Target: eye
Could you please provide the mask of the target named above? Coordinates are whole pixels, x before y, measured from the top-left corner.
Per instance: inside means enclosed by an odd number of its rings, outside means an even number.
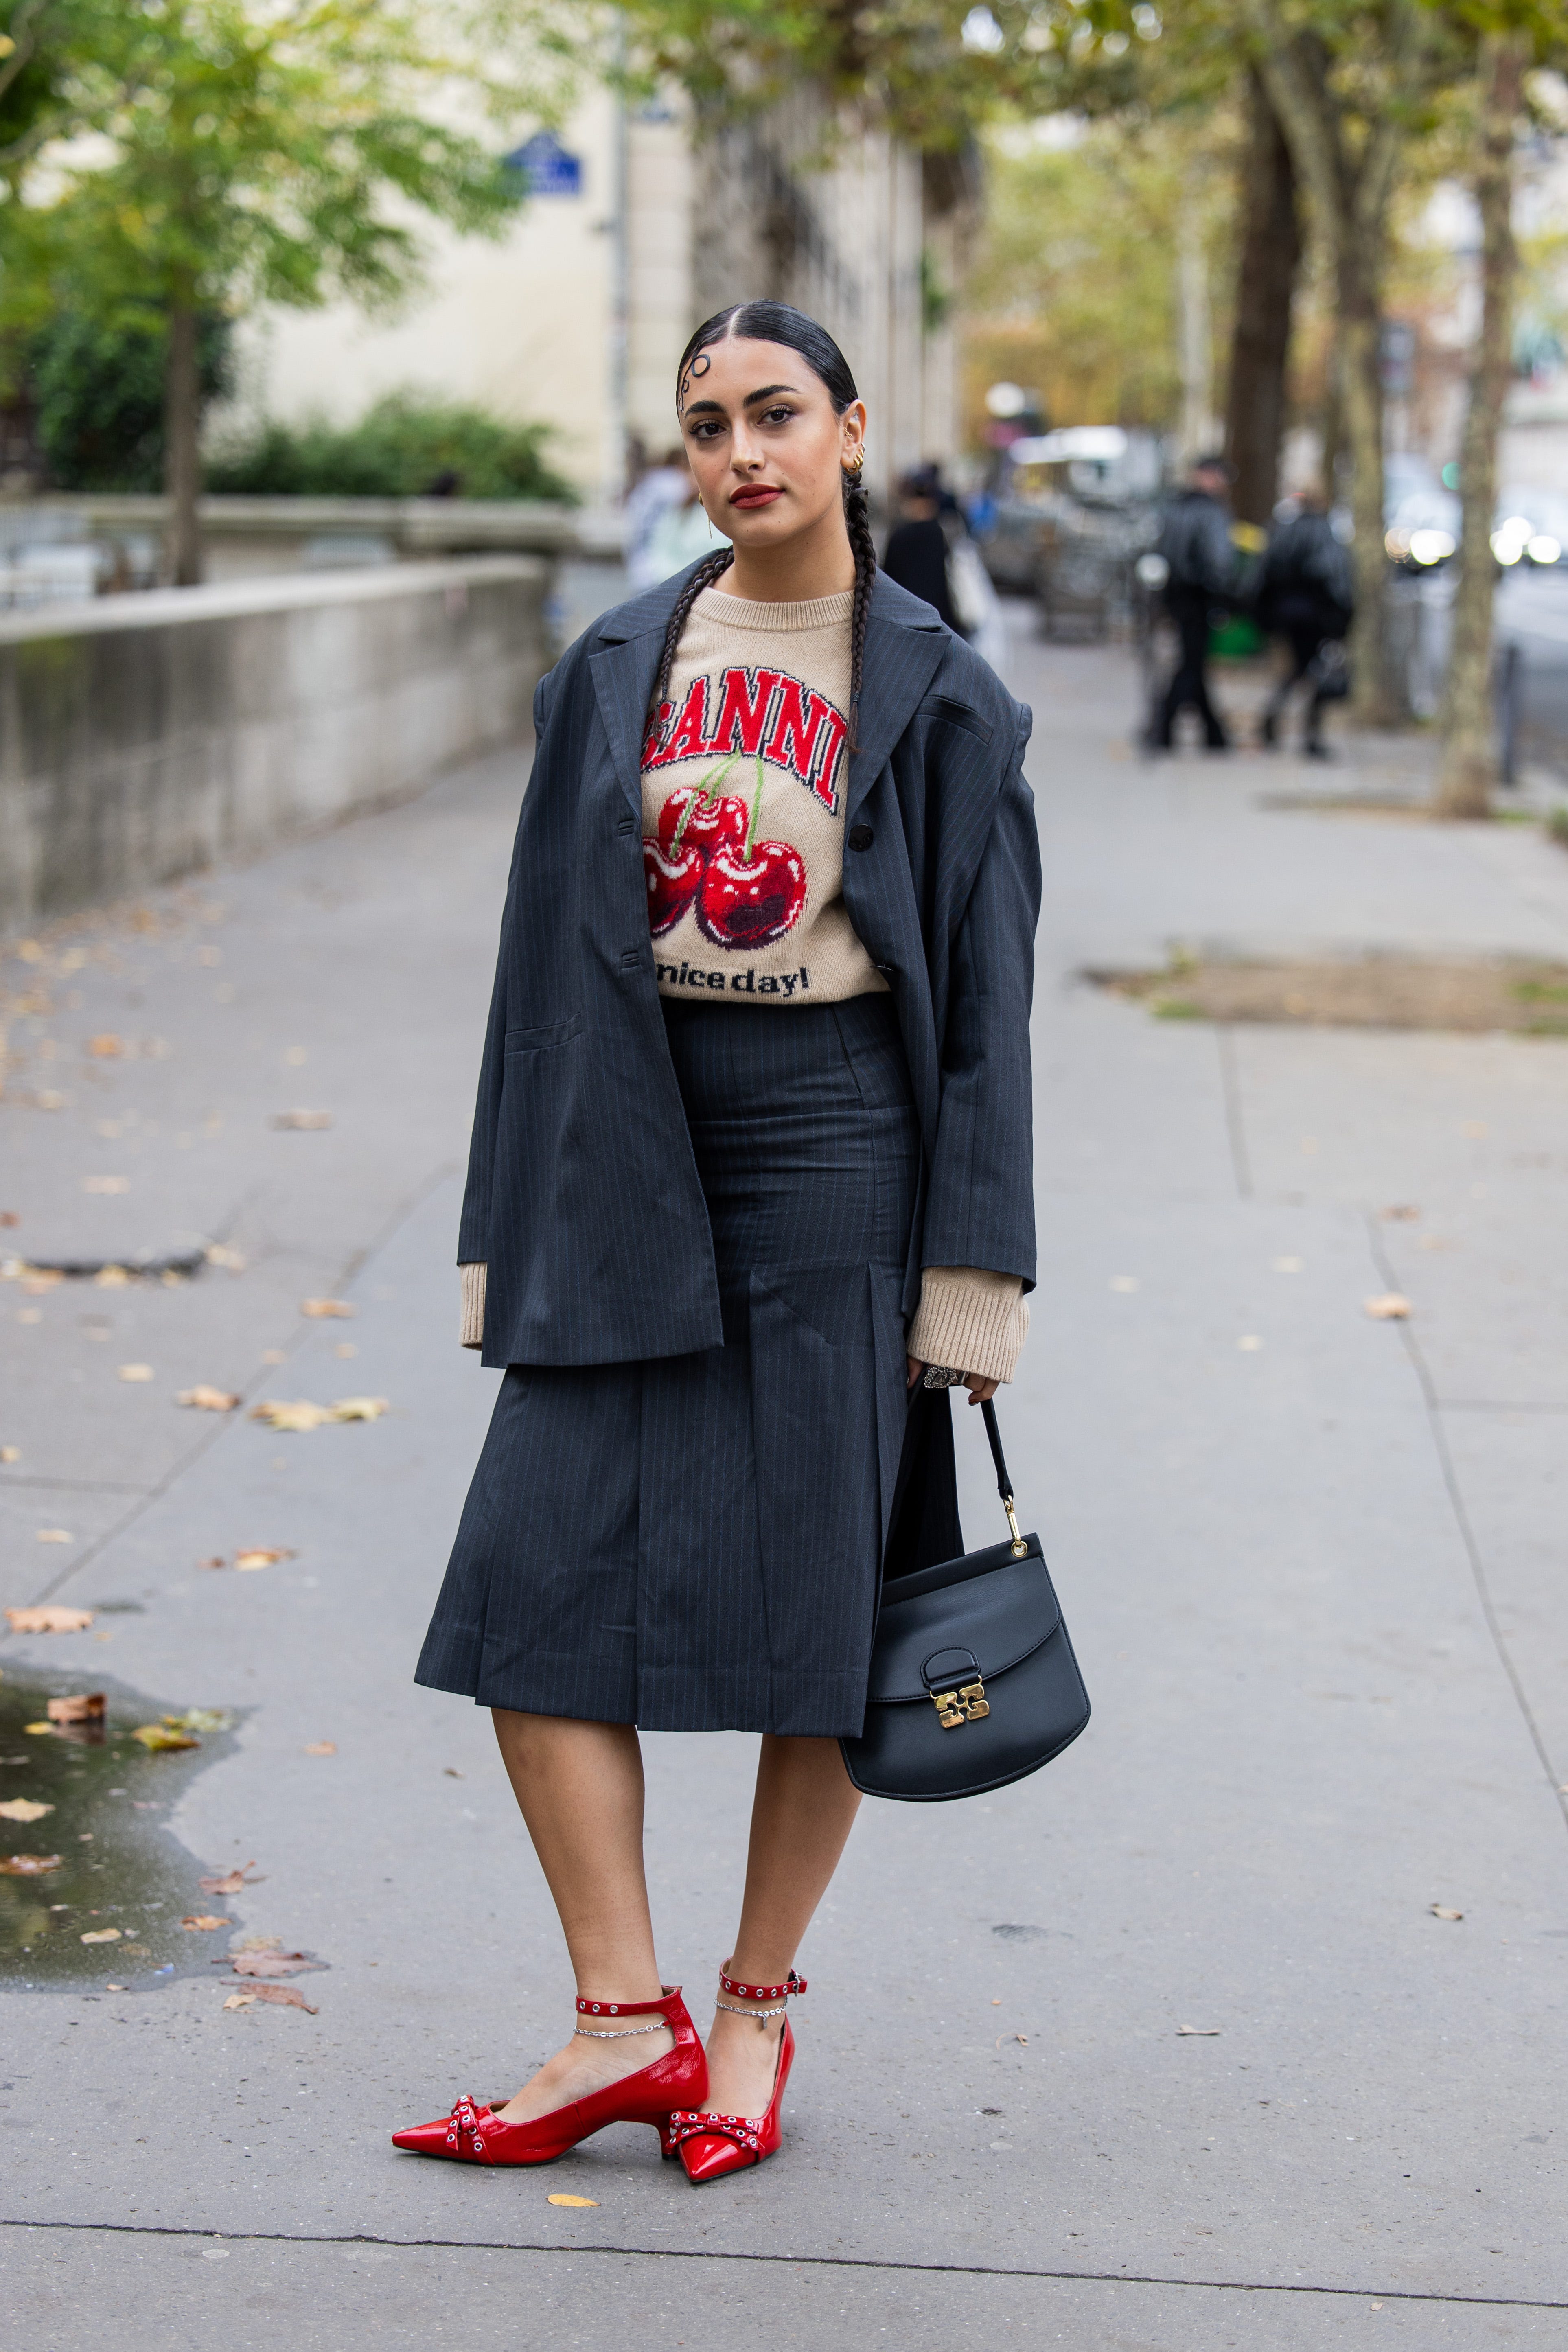
[[[789,421],[796,412],[788,404],[779,404],[770,407],[763,412],[759,422],[778,424]]]
[[[689,429],[691,439],[700,442],[706,442],[720,436],[725,428],[720,419],[705,419],[695,424]]]

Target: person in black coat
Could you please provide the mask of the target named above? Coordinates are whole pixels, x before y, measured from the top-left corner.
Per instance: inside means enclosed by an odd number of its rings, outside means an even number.
[[[1197,460],[1184,487],[1168,505],[1157,547],[1170,567],[1164,602],[1178,635],[1180,656],[1148,741],[1152,750],[1172,749],[1177,715],[1184,708],[1193,708],[1203,725],[1206,748],[1215,752],[1229,749],[1229,738],[1210,698],[1207,680],[1208,644],[1213,614],[1232,593],[1237,568],[1226,503],[1232,475],[1228,463],[1216,455]]]
[[[1258,724],[1261,745],[1273,749],[1290,694],[1305,680],[1309,688],[1304,712],[1302,750],[1309,758],[1330,757],[1322,734],[1322,716],[1328,701],[1342,698],[1350,681],[1343,645],[1354,614],[1353,572],[1348,551],[1333,531],[1321,494],[1310,489],[1300,496],[1297,513],[1276,529],[1264,556],[1257,591],[1256,614],[1262,628],[1287,640],[1293,663],[1266,704]]]
[[[951,591],[948,541],[942,519],[941,483],[933,469],[924,468],[907,476],[901,489],[900,518],[889,537],[880,567],[887,577],[931,606],[948,628],[963,635]]]
[[[782,305],[754,302],[720,314],[695,333],[679,366],[678,411],[704,507],[731,544],[590,625],[537,691],[535,758],[512,853],[458,1241],[468,1341],[505,1374],[416,1675],[486,1706],[561,1920],[578,1983],[575,2034],[508,2103],[458,2102],[439,2121],[394,2135],[408,2151],[480,2163],[541,2164],[612,2121],[652,2123],[695,2183],[756,2163],[778,2148],[796,1948],[837,1864],[858,1803],[837,1743],[861,1732],[880,1578],[962,1552],[948,1403],[953,1385],[983,1402],[1012,1371],[1035,1278],[1029,1017],[1041,859],[1024,759],[1031,716],[936,614],[878,570],[861,482],[866,414],[843,356],[820,326]],[[641,1729],[762,1733],[743,1898],[706,2053],[658,1965],[644,1871]]]

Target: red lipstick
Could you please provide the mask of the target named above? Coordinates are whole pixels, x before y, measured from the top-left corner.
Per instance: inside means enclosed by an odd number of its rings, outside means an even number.
[[[757,484],[743,486],[731,494],[729,502],[731,507],[752,509],[770,505],[783,493],[775,487]]]

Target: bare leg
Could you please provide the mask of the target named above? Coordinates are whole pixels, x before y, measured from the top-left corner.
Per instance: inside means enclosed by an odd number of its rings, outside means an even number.
[[[639,1744],[634,1727],[499,1710],[491,1710],[502,1758],[560,1916],[581,1996],[603,2000],[638,2001],[658,1999],[660,1989],[643,1864],[644,1781]],[[663,2027],[631,2038],[602,2041],[574,2035],[498,2114],[508,2122],[530,2120],[650,2063],[674,2048],[674,2036]]]
[[[838,1863],[861,1800],[845,1769],[837,1739],[764,1736],[761,1745],[742,1907],[731,1974],[744,1982],[772,1984],[785,1981],[798,1946]],[[709,2112],[758,2116],[771,2099],[783,2019],[770,2018],[759,2026],[728,2011],[717,2011],[707,2047],[710,2068]]]

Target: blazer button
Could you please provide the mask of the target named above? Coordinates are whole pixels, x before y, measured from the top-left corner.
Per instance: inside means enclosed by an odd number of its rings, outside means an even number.
[[[873,828],[865,824],[857,824],[848,831],[847,845],[853,850],[858,852],[867,850],[871,846],[874,839]]]

